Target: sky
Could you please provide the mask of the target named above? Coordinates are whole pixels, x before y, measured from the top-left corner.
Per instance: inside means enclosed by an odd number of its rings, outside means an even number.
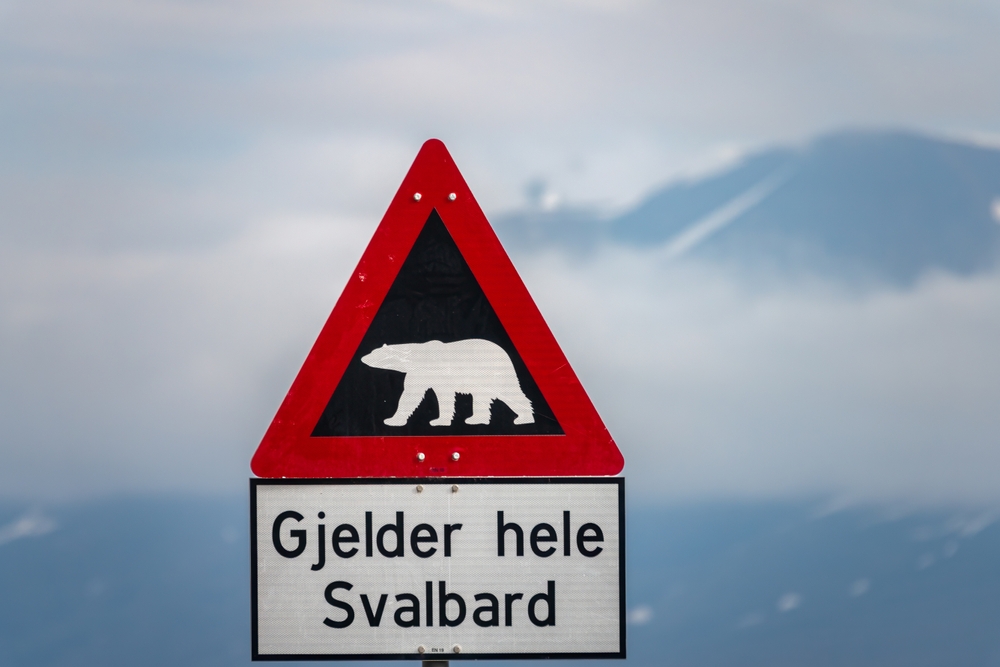
[[[733,0],[674,2],[152,2],[0,1],[0,497],[55,499],[133,492],[242,493],[250,456],[420,144],[432,135],[444,139],[488,217],[525,206],[540,183],[551,205],[590,207],[611,215],[671,180],[699,178],[760,147],[795,144],[839,127],[902,128],[1000,147],[1000,7],[994,2]],[[755,288],[701,266],[663,267],[644,255],[609,249],[586,262],[549,254],[514,260],[624,452],[637,494],[674,499],[789,496],[992,503],[1000,500],[988,473],[996,468],[996,337],[1000,279],[931,276],[910,290],[880,288],[859,294],[820,282]],[[640,356],[639,338],[659,345],[654,357]]]

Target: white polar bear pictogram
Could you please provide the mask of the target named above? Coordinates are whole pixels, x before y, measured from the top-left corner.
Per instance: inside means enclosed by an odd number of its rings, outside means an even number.
[[[447,343],[435,340],[423,343],[384,345],[363,357],[361,361],[370,367],[398,371],[405,374],[403,391],[395,414],[383,421],[388,426],[404,426],[421,402],[428,389],[434,391],[439,407],[439,416],[429,423],[433,426],[448,426],[452,424],[457,393],[471,394],[473,398],[473,414],[465,420],[465,424],[480,425],[491,423],[491,404],[496,400],[503,401],[516,415],[514,424],[534,424],[533,406],[522,390],[510,358],[502,348],[492,342],[481,339],[468,339]]]

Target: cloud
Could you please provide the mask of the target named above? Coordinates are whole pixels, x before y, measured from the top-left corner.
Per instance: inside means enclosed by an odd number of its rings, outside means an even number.
[[[782,613],[786,613],[794,610],[800,606],[802,602],[802,597],[799,593],[790,592],[781,596],[776,603],[777,610]]]
[[[869,592],[870,586],[870,580],[865,578],[861,578],[852,583],[849,589],[849,593],[851,597],[859,597],[864,595]]]
[[[1000,276],[993,274],[967,278],[933,274],[910,290],[874,286],[849,288],[807,276],[746,276],[703,264],[663,265],[656,254],[616,249],[577,264],[555,255],[527,257],[518,264],[532,293],[623,450],[633,491],[646,498],[765,497],[828,494],[865,500],[994,503],[1000,500],[993,473],[1000,463],[995,435],[1000,429],[1000,359],[994,350],[1000,331]]]
[[[212,251],[263,224],[282,218],[366,219],[377,222],[420,146],[382,136],[336,132],[310,138],[260,139],[250,145],[233,147],[214,155],[186,155],[176,163],[161,164],[156,156],[147,156],[151,164],[139,164],[131,159],[101,160],[99,154],[84,168],[74,164],[46,167],[42,174],[32,169],[11,168],[0,182],[0,239],[8,246],[27,247],[45,252],[59,248],[68,252],[91,251],[96,261],[108,252],[112,263],[124,252],[169,253]]]
[[[244,484],[252,452],[373,231],[371,225],[330,219],[292,218],[265,222],[210,250],[96,252],[86,249],[0,250],[0,339],[0,420],[2,424],[0,486],[6,495],[55,497],[123,491],[181,490],[207,492],[231,491]]]
[[[646,625],[653,617],[654,613],[652,608],[647,605],[639,605],[628,612],[628,622],[633,625]]]
[[[27,513],[18,519],[6,525],[0,527],[0,546],[22,538],[43,536],[56,529],[57,525],[55,521],[36,511]]]
[[[765,620],[764,615],[758,612],[751,612],[742,617],[737,624],[737,629],[744,629],[754,627],[762,624]]]
[[[527,285],[624,453],[631,492],[645,501],[733,498],[835,497],[848,500],[997,505],[1000,497],[993,473],[1000,463],[994,435],[1000,430],[1000,360],[994,349],[1000,334],[1000,275],[929,276],[910,290],[876,286],[848,287],[805,276],[746,276],[694,261],[664,263],[659,253],[607,248],[586,260],[553,254],[514,258]],[[375,227],[372,221],[291,215],[263,220],[210,247],[167,250],[5,247],[0,253],[0,424],[1,487],[6,495],[52,497],[134,490],[234,491],[245,483],[249,458]],[[992,510],[955,517],[946,533],[970,536],[995,519]]]
[[[0,19],[0,38],[6,46],[1,86],[7,103],[0,123],[6,164],[91,168],[97,163],[120,160],[143,166],[235,156],[260,142],[305,142],[333,134],[372,135],[413,146],[431,135],[446,139],[482,184],[484,202],[501,208],[518,203],[523,183],[541,173],[566,200],[621,206],[720,145],[796,140],[843,124],[887,125],[984,132],[998,132],[1000,60],[996,11],[973,0],[943,4],[888,1],[826,5],[801,0],[748,4],[735,0],[683,1],[669,3],[463,2],[411,4],[387,2],[301,2],[290,8],[262,2],[140,3],[129,0],[100,0],[83,8],[66,0],[10,3]]]

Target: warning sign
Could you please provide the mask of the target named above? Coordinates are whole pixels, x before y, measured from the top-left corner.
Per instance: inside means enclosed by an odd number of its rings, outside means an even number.
[[[432,211],[312,432],[312,436],[487,435],[563,434],[559,423],[436,210]]]
[[[424,144],[253,457],[251,468],[260,477],[369,477],[615,475],[625,462],[443,144],[433,139]]]

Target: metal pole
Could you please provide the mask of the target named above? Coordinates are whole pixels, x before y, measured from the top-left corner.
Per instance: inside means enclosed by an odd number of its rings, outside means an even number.
[[[423,660],[422,663],[422,667],[449,667],[449,661],[439,660]]]

